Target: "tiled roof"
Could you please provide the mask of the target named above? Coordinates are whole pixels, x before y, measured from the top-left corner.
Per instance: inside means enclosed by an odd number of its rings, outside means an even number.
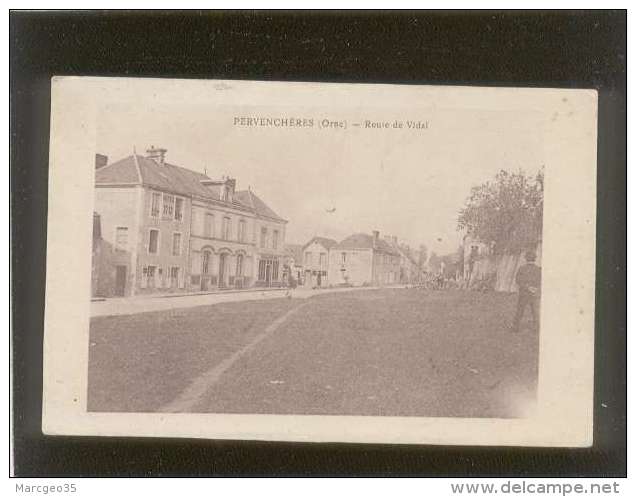
[[[253,209],[258,215],[280,221],[287,221],[277,214],[251,190],[244,190],[235,192],[234,196],[240,203]]]
[[[177,193],[186,195],[213,199],[219,200],[218,193],[201,184],[201,180],[210,180],[206,175],[187,169],[166,163],[162,165],[157,164],[154,160],[147,158],[138,156],[138,161],[144,184],[153,187],[161,189],[171,189]]]
[[[376,240],[374,245],[374,237],[371,235],[363,233],[358,233],[349,236],[334,246],[334,249],[369,249],[374,248],[375,250],[392,254],[399,255],[398,252],[385,241],[381,239]]]
[[[113,163],[103,166],[95,171],[95,178],[96,184],[141,184],[141,179],[139,173],[132,155],[128,157]]]
[[[201,180],[210,179],[206,175],[167,163],[160,165],[153,160],[139,155],[132,155],[96,170],[95,176],[97,185],[127,183],[141,184],[154,188],[188,196],[194,196],[218,200],[218,194],[201,184]]]
[[[205,186],[201,181],[213,181],[206,175],[189,169],[166,163],[160,165],[152,159],[138,155],[131,155],[121,160],[102,167],[95,171],[95,177],[96,185],[117,184],[142,184],[149,187],[186,196],[202,198],[212,200],[220,200],[218,189]],[[286,221],[279,216],[251,191],[239,191],[234,194],[233,204],[239,208],[247,208],[259,215],[281,221]]]
[[[321,245],[327,249],[328,250],[330,249],[337,244],[337,241],[329,238],[316,236],[317,237],[314,237],[306,243],[303,247],[303,249],[308,246],[315,242]]]

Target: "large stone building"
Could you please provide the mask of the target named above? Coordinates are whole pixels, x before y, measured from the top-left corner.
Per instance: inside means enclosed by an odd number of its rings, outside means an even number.
[[[400,254],[392,245],[379,238],[379,231],[374,231],[371,235],[363,233],[353,234],[330,248],[329,253],[328,275],[330,284],[335,285],[351,285],[355,286],[366,285],[378,286],[395,284],[399,282],[400,266]]]
[[[95,251],[93,288],[96,296],[126,296],[144,293],[199,291],[256,286],[276,286],[281,284],[282,276],[281,266],[287,221],[276,214],[253,191],[235,191],[236,181],[230,178],[214,180],[203,174],[167,163],[165,159],[166,150],[152,147],[145,157],[135,154],[108,165],[103,156],[97,156],[95,176],[95,211],[101,227],[100,249]]]

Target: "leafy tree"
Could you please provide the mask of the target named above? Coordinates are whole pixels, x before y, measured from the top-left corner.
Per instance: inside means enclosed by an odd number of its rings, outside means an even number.
[[[534,177],[528,176],[521,170],[515,173],[502,170],[495,176],[494,180],[472,188],[465,206],[459,211],[457,230],[464,230],[483,242],[490,244],[494,242],[495,253],[515,253],[534,248],[540,239],[542,231],[544,173],[542,168]]]

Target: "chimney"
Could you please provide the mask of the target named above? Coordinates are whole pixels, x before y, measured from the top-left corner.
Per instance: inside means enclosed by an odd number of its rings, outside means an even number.
[[[233,195],[235,191],[236,183],[236,179],[234,178],[229,178],[229,176],[226,180],[226,184],[231,195]]]
[[[153,159],[156,162],[162,166],[165,162],[165,155],[168,149],[162,148],[156,148],[152,145],[147,151],[147,158]]]
[[[95,169],[98,169],[102,167],[107,165],[108,161],[108,157],[105,155],[97,153],[96,155],[95,153]]]

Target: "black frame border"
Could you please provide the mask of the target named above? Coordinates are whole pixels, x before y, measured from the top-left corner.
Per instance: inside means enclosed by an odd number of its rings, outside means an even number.
[[[10,12],[10,178],[12,299],[14,471],[16,476],[49,477],[94,476],[493,476],[604,476],[623,477],[626,473],[626,11],[613,11],[179,11],[94,11]],[[80,75],[457,85],[592,88],[599,90],[596,292],[594,446],[588,449],[502,448],[293,443],[167,439],[52,437],[41,434],[42,348],[45,274],[50,82],[52,75]]]

